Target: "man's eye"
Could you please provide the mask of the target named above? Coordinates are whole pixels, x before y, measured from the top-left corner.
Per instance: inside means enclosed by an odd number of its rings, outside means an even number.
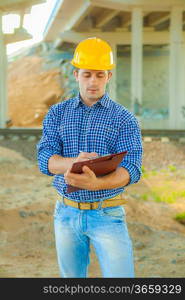
[[[90,77],[90,74],[86,73],[87,74],[83,74],[83,77]]]
[[[100,77],[104,77],[105,75],[105,73],[103,72],[96,74]]]

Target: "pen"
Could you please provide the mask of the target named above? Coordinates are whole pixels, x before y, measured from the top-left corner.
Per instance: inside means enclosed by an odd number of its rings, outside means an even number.
[[[94,159],[100,157],[98,154],[97,156],[93,157],[88,157],[88,159]],[[79,150],[80,153],[83,152],[85,151]]]
[[[104,155],[98,155],[94,157],[90,157],[87,159],[93,159],[103,157],[104,157],[112,154],[106,154]],[[85,152],[81,150],[78,152],[82,153],[80,152]]]

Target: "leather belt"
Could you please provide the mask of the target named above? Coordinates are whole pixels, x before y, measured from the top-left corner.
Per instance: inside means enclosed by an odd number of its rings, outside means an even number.
[[[67,198],[63,197],[63,200],[65,204],[73,207],[76,208],[83,210],[83,209],[86,210],[97,209],[99,205],[100,201],[92,202],[79,202],[71,200]],[[103,208],[108,207],[112,207],[121,205],[125,204],[125,201],[122,197],[121,199],[121,194],[116,196],[115,197],[103,200],[102,203],[101,207]]]

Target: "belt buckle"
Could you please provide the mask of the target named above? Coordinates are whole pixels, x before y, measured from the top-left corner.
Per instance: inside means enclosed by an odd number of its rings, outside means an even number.
[[[84,209],[91,209],[91,207],[90,203],[83,203]]]

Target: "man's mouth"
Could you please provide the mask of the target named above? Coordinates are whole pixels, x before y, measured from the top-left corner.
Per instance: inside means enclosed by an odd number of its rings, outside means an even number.
[[[90,88],[86,90],[88,90],[88,91],[93,93],[98,91],[98,89],[92,89]]]

